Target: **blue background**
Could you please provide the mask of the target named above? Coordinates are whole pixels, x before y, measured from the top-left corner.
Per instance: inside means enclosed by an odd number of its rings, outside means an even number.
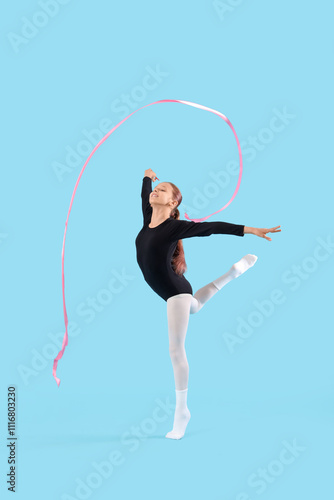
[[[15,384],[17,396],[16,498],[22,499],[197,498],[233,500],[316,498],[333,495],[332,469],[333,429],[333,365],[332,288],[334,253],[331,152],[333,105],[332,96],[333,8],[329,1],[316,5],[312,2],[181,1],[160,2],[22,2],[7,5],[1,17],[2,109],[1,213],[0,217],[1,313],[1,496],[7,492],[7,388]],[[255,266],[216,295],[198,314],[191,315],[186,341],[189,372],[188,405],[192,415],[184,438],[177,442],[164,437],[173,424],[174,380],[168,349],[166,303],[147,286],[137,265],[134,240],[142,225],[140,190],[145,169],[152,168],[161,181],[173,181],[182,191],[181,217],[204,217],[219,209],[232,197],[237,181],[237,146],[227,123],[211,113],[176,103],[158,104],[141,110],[124,123],[94,154],[80,180],[69,219],[65,255],[65,292],[68,317],[73,331],[56,373],[61,380],[59,389],[52,375],[52,365],[65,332],[62,300],[61,253],[65,223],[74,187],[83,164],[100,138],[129,113],[158,99],[183,99],[217,109],[230,119],[242,144],[244,167],[239,194],[225,210],[209,218],[263,228],[281,225],[282,232],[270,235],[272,242],[247,234],[243,239],[226,235],[184,240],[187,274],[194,291],[221,275],[247,252],[259,256]],[[115,272],[128,276],[117,293],[103,293]],[[99,311],[94,312],[87,302],[93,298],[99,301]],[[249,326],[245,335],[237,329],[242,320]],[[228,180],[223,186],[212,179],[218,174]],[[267,316],[255,303],[267,303]],[[108,460],[105,476],[97,469]]]

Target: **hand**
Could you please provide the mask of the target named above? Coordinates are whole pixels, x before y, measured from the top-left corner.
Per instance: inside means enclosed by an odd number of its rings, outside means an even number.
[[[145,172],[144,176],[146,176],[150,177],[153,182],[155,182],[155,180],[159,180],[156,175],[150,167],[149,169],[145,170]]]
[[[282,230],[280,229],[276,229],[282,226],[277,226],[269,229],[265,228],[253,228],[253,234],[255,234],[257,236],[262,237],[270,241],[272,241],[272,239],[266,236],[266,233],[270,232],[273,233],[279,232]]]

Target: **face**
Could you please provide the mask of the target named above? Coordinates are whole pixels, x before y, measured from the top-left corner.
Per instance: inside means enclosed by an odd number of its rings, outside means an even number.
[[[153,191],[151,192],[149,200],[151,205],[160,205],[169,206],[170,210],[171,209],[178,205],[177,204],[176,200],[168,205],[168,203],[173,201],[172,188],[168,183],[161,183],[154,187]]]

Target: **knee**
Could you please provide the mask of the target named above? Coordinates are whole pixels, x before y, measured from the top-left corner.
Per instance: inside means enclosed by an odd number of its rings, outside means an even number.
[[[181,346],[170,345],[169,347],[169,351],[170,357],[172,361],[177,363],[186,360],[186,355],[184,346],[179,345]]]

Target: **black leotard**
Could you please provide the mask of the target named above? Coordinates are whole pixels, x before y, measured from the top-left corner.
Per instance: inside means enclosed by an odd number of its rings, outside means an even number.
[[[235,224],[217,221],[211,222],[197,222],[174,219],[170,217],[154,228],[148,226],[151,220],[152,212],[152,208],[149,202],[149,197],[152,190],[152,179],[146,175],[143,179],[141,195],[142,199],[143,226],[137,236],[135,241],[137,256],[137,261],[142,272],[145,280],[152,289],[162,298],[166,301],[170,297],[182,293],[187,293],[194,294],[191,285],[184,276],[177,275],[172,267],[171,262],[178,240],[198,236],[208,236],[212,234],[230,234],[240,236],[244,236],[244,225]]]

